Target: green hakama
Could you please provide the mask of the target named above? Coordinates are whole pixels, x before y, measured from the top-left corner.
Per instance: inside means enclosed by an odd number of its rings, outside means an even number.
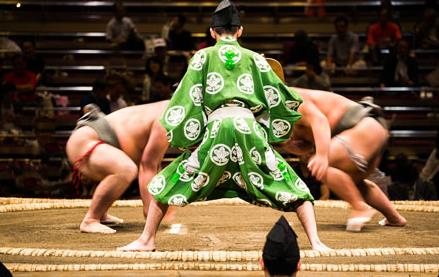
[[[214,46],[198,51],[190,61],[188,70],[179,85],[161,121],[162,125],[166,128],[170,146],[186,149],[184,153],[154,177],[148,187],[149,192],[159,201],[164,204],[183,206],[191,202],[224,198],[238,197],[253,204],[262,205],[285,211],[293,211],[305,200],[314,200],[307,187],[283,158],[272,148],[271,143],[282,142],[290,138],[293,124],[302,116],[296,111],[302,101],[296,93],[282,83],[262,56],[242,47],[234,39],[223,39]]]

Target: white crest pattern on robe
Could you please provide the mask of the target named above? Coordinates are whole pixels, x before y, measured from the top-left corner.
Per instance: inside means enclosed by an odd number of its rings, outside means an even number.
[[[220,73],[215,72],[211,72],[209,73],[208,73],[206,81],[207,86],[205,90],[207,93],[211,94],[215,94],[219,92],[223,89],[224,85],[224,80]]]
[[[234,123],[234,127],[240,132],[244,134],[250,134],[251,132],[251,130],[244,118],[240,117],[235,117],[233,121]]]
[[[236,47],[232,45],[225,45],[219,48],[218,55],[221,61],[225,63],[227,60],[227,59],[225,55],[227,51],[232,51],[235,55],[233,58],[233,60],[235,64],[238,63],[241,59],[241,55],[242,57],[241,51]]]
[[[252,107],[250,109],[254,114],[257,113],[263,109],[263,105],[259,104],[259,105]]]
[[[210,158],[213,163],[219,166],[223,166],[227,164],[229,162],[231,151],[229,147],[227,145],[223,144],[216,144],[210,151]]]
[[[263,178],[261,175],[255,172],[250,172],[248,175],[249,178],[251,183],[260,190],[262,190],[264,189]]]
[[[288,121],[280,119],[274,119],[272,123],[272,127],[274,136],[278,137],[282,137],[289,133],[290,129],[291,129],[291,125]]]
[[[236,142],[235,144],[231,150],[231,160],[236,163],[239,163],[240,165],[244,164],[244,162],[243,153],[241,148]]]
[[[171,142],[173,138],[173,133],[171,129],[168,133],[167,131],[167,138],[168,142]]]
[[[237,80],[237,86],[240,92],[247,94],[253,94],[254,92],[254,84],[252,75],[247,73],[243,73],[245,74],[240,75],[238,79]]]
[[[186,169],[187,159],[181,162],[177,168],[177,173],[180,175],[179,180],[184,182],[188,182],[192,180],[193,178],[194,177],[188,174],[188,172],[184,169]]]
[[[250,149],[250,155],[253,161],[258,165],[260,165],[262,161],[261,154],[257,151],[256,147],[254,147]]]
[[[280,102],[281,98],[279,91],[275,88],[272,86],[268,85],[263,87],[265,95],[266,98],[270,108],[272,108],[278,106]]]
[[[294,110],[298,108],[300,104],[300,102],[298,101],[294,101],[289,100],[285,101],[286,106],[290,109]]]
[[[217,186],[218,186],[226,182],[230,179],[231,179],[231,172],[227,171],[224,171],[223,175],[221,177],[216,185]]]
[[[194,55],[190,63],[189,68],[195,70],[195,71],[199,71],[202,70],[204,63],[206,62],[207,56],[206,52],[204,50],[200,50]]]
[[[305,182],[299,178],[298,177],[295,183],[295,186],[301,190],[305,192],[309,192],[309,189]]]
[[[215,119],[217,120],[214,120],[211,128],[210,138],[215,138],[218,132],[222,122],[223,121],[219,119]]]
[[[176,126],[180,124],[183,120],[185,116],[185,110],[183,106],[174,106],[167,110],[167,111],[165,115],[165,119],[166,123],[172,126]]]
[[[271,66],[268,63],[265,58],[260,55],[256,53],[253,56],[255,63],[258,68],[261,72],[269,72],[271,70]]]
[[[209,115],[213,112],[212,111],[209,107],[205,105],[204,108],[205,108],[205,112],[208,116]]]
[[[148,190],[151,195],[156,195],[161,193],[164,189],[166,184],[165,177],[161,175],[156,175],[153,179],[148,186]]]
[[[272,207],[272,203],[267,199],[256,199],[256,201],[254,201],[254,204],[258,206],[268,207]]]
[[[298,198],[298,197],[288,192],[287,192],[280,191],[276,193],[275,198],[278,202],[279,201],[283,203],[283,205],[287,205],[287,204],[295,202]]]
[[[242,177],[241,173],[240,172],[236,172],[233,176],[232,178],[237,185],[241,188],[247,191],[247,186],[245,182]]]
[[[202,84],[197,84],[193,86],[190,89],[189,93],[193,103],[194,103],[195,106],[201,106],[201,105],[203,102],[203,95],[202,93],[203,89]]]
[[[200,189],[208,184],[210,179],[208,174],[207,174],[203,172],[199,172],[197,176],[191,184],[191,187],[194,192],[196,192],[200,190]]]
[[[199,121],[199,120],[192,118],[185,123],[184,130],[184,134],[187,139],[192,140],[196,140],[200,134],[201,132],[201,125]]]
[[[182,207],[187,205],[188,204],[187,199],[184,195],[180,194],[175,194],[177,195],[173,195],[168,201],[168,205],[177,206],[178,206]]]
[[[267,141],[268,137],[268,136],[265,130],[261,127],[259,123],[255,121],[253,124],[253,128],[257,136],[258,136],[266,141]]]

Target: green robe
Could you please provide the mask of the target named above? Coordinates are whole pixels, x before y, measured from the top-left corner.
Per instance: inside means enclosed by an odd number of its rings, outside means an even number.
[[[302,101],[299,95],[286,86],[277,76],[262,56],[240,46],[236,40],[228,38],[220,40],[215,46],[198,51],[191,60],[187,71],[175,92],[160,122],[166,128],[170,146],[184,148],[185,152],[155,176],[148,187],[148,191],[163,204],[183,206],[191,202],[223,198],[239,197],[251,203],[286,211],[293,211],[305,200],[314,200],[308,188],[283,158],[269,144],[287,140],[290,136],[293,124],[302,116],[296,111]]]

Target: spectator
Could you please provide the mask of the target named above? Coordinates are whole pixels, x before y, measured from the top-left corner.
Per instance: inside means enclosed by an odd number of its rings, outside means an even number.
[[[109,90],[108,91],[108,98],[110,102],[110,112],[114,112],[114,111],[127,107],[128,105],[124,98],[124,96],[128,94],[130,90],[130,86],[128,80],[122,76],[114,75],[110,76],[107,81]]]
[[[35,74],[27,69],[27,65],[25,59],[21,54],[16,54],[13,59],[13,70],[4,76],[4,80],[5,84],[12,85],[15,87],[16,95],[14,100],[19,104],[26,103],[35,102],[38,98],[34,91],[37,83],[37,79]]]
[[[418,22],[414,28],[416,47],[426,49],[439,49],[439,18],[436,10],[431,8],[427,8],[424,12],[422,21]]]
[[[23,54],[26,61],[28,70],[32,72],[37,75],[36,76],[38,81],[40,80],[43,73],[45,67],[45,63],[43,57],[35,53],[35,42],[33,41],[28,40],[23,42],[22,45]]]
[[[114,16],[108,23],[106,29],[106,34],[107,40],[111,41],[112,46],[119,48],[123,50],[139,50],[143,51],[145,48],[143,41],[137,32],[136,28],[134,24],[130,18],[125,16],[125,9],[122,2],[117,1],[114,5]]]
[[[391,15],[388,9],[383,8],[380,12],[379,17],[379,21],[370,25],[367,32],[367,42],[371,56],[372,62],[376,64],[380,59],[381,53],[381,49],[393,49],[398,41],[402,38],[400,27],[395,23],[391,21]]]
[[[393,200],[408,200],[410,193],[409,191],[412,190],[414,183],[418,177],[418,172],[416,168],[404,153],[399,153],[395,159],[395,166],[391,169],[390,173],[392,181],[392,185],[388,188],[389,198]]]
[[[159,78],[160,78],[166,75],[165,74],[163,68],[163,62],[157,57],[151,57],[146,61],[145,68],[145,75],[144,79],[143,84],[142,102],[148,102],[154,98],[153,95],[155,96],[160,93],[153,91],[156,87],[154,86],[154,82]]]
[[[107,97],[108,93],[107,86],[104,80],[98,79],[96,79],[93,83],[93,88],[92,92],[86,95],[81,99],[81,103],[80,104],[82,112],[85,113],[84,107],[92,103],[97,105],[104,114],[108,114],[111,112],[110,107],[110,102]]]
[[[300,259],[300,249],[297,240],[297,236],[283,215],[281,216],[268,234],[263,249],[261,264],[263,268],[266,277],[285,276],[292,277],[296,276],[296,272],[300,269],[301,264]]]
[[[213,46],[217,43],[216,42],[213,38],[210,33],[210,28],[209,26],[206,30],[205,34],[205,38],[204,39],[198,46],[197,50],[203,49],[208,47]]]
[[[326,90],[326,91],[330,90],[330,81],[329,77],[322,69],[318,63],[313,64],[311,63],[307,63],[306,66],[305,74],[304,74],[293,82],[293,86],[304,88],[319,90]]]
[[[10,55],[14,55],[22,52],[19,46],[13,41],[9,39],[5,36],[1,35],[0,38],[0,58]]]
[[[178,15],[172,20],[168,36],[168,40],[169,50],[175,50],[190,51],[195,49],[192,38],[190,32],[184,29],[184,26],[186,22],[186,17],[182,15]]]
[[[317,46],[309,38],[307,33],[303,30],[298,30],[295,34],[293,43],[290,42],[285,45],[284,48],[283,60],[284,64],[290,64],[305,65],[306,63],[310,63],[315,64],[319,63],[319,52]]]
[[[328,49],[326,65],[328,68],[334,70],[336,66],[342,67],[346,67],[349,69],[353,69],[358,68],[364,66],[364,61],[359,60],[359,39],[357,35],[350,31],[348,31],[349,22],[346,16],[338,16],[334,22],[334,26],[337,34],[332,35],[329,42]]]
[[[418,67],[417,62],[414,58],[409,55],[409,43],[405,40],[401,40],[397,46],[397,54],[391,54],[385,61],[383,70],[382,75],[382,84],[386,86],[413,86],[417,84],[418,80]]]
[[[171,82],[169,78],[164,75],[159,75],[155,80],[155,81],[153,85],[153,91],[152,89],[153,94],[151,94],[151,98],[152,102],[156,102],[164,100],[167,100],[171,98],[172,91],[171,86]]]

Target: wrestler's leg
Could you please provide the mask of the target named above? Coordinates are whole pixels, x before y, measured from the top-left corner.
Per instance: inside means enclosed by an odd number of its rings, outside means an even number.
[[[168,147],[168,143],[166,135],[166,131],[162,125],[158,121],[154,121],[151,128],[150,136],[146,145],[143,152],[139,172],[139,188],[140,194],[143,204],[143,212],[145,219],[147,216],[150,202],[152,198],[148,191],[147,187],[149,183],[152,179],[157,173],[160,167],[160,164],[166,152]]]
[[[114,233],[116,231],[100,223],[102,222],[121,222],[121,220],[106,213],[115,200],[119,198],[137,176],[137,167],[133,161],[122,151],[112,146],[106,144],[102,144],[95,149],[88,159],[84,160],[80,167],[81,173],[90,178],[96,180],[101,180],[94,193],[92,199],[91,204],[80,226],[82,232]]]
[[[163,204],[152,198],[152,200],[149,204],[148,218],[147,216],[143,232],[139,238],[125,246],[118,248],[119,251],[155,251],[155,239],[158,228],[163,217],[166,213],[168,206]]]
[[[318,235],[316,221],[313,206],[310,201],[306,201],[296,209],[296,214],[302,225],[312,246],[313,250],[322,251],[327,251],[332,250],[321,242]]]

